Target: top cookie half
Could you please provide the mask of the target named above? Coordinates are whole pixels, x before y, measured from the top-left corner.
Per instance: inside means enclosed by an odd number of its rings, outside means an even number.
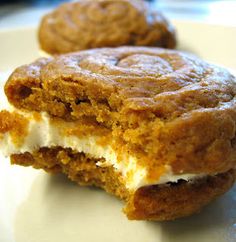
[[[39,42],[42,49],[51,54],[58,54],[100,47],[113,47],[125,45],[152,46],[157,46],[169,48],[174,48],[176,43],[175,32],[171,24],[163,17],[161,13],[152,11],[144,1],[138,0],[100,0],[96,1],[90,0],[82,0],[77,2],[67,3],[60,6],[52,12],[46,15],[42,20],[39,29]]]
[[[115,141],[115,148],[121,153],[133,155],[138,158],[139,162],[148,167],[151,180],[153,170],[156,175],[158,170],[167,165],[172,167],[174,174],[192,173],[197,174],[214,174],[224,172],[236,166],[236,140],[235,136],[236,126],[236,78],[225,70],[204,62],[193,56],[176,51],[157,48],[129,47],[121,47],[119,48],[111,48],[97,49],[59,56],[54,58],[42,58],[31,64],[23,66],[15,70],[5,85],[5,92],[9,100],[16,108],[37,111],[45,111],[53,117],[57,117],[69,121],[74,120],[94,125],[97,131],[100,127],[108,132],[107,141]]]

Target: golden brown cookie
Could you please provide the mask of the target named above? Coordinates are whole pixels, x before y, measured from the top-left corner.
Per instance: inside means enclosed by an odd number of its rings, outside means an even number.
[[[12,155],[11,160],[12,164],[27,166],[32,166],[37,169],[43,169],[48,172],[53,173],[63,173],[67,175],[69,179],[76,182],[80,185],[91,185],[103,188],[103,189],[127,202],[124,211],[130,220],[171,220],[193,214],[199,212],[201,208],[231,188],[236,178],[236,170],[231,170],[225,173],[214,176],[209,176],[198,179],[193,182],[187,182],[181,179],[176,183],[172,183],[161,185],[146,186],[139,188],[133,193],[126,189],[121,176],[117,173],[113,167],[100,167],[96,166],[98,160],[88,157],[83,153],[76,153],[69,149],[65,149],[59,147],[51,149],[43,148],[31,154],[28,153]]]
[[[17,68],[10,77],[5,86],[5,92],[10,103],[15,106],[15,112],[0,112],[0,147],[6,155],[10,155],[13,163],[32,166],[50,171],[58,171],[66,173],[71,179],[80,183],[91,184],[102,187],[108,191],[126,200],[127,204],[125,211],[130,219],[147,219],[166,220],[192,214],[228,189],[235,181],[236,153],[235,131],[236,127],[236,79],[226,70],[207,63],[191,55],[177,51],[158,48],[129,47],[88,50],[47,59],[42,58],[31,64]],[[18,128],[21,124],[24,131],[16,141]],[[182,205],[183,201],[187,201],[184,209]],[[6,142],[11,145],[6,147]],[[183,196],[179,197],[180,192]]]
[[[151,10],[145,2],[140,0],[100,0],[96,1],[90,0],[82,0],[77,2],[67,3],[60,6],[55,10],[44,17],[41,22],[39,29],[39,42],[42,49],[51,54],[55,54],[66,53],[81,50],[102,47],[113,47],[125,45],[152,46],[157,46],[169,48],[174,48],[176,43],[175,32],[171,24],[163,17],[161,13]]]

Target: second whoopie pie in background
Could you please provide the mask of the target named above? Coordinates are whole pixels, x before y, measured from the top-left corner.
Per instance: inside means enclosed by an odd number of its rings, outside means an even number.
[[[137,46],[157,46],[167,48],[174,48],[176,44],[175,30],[162,14],[156,11],[151,10],[148,4],[141,0],[100,0],[96,1],[88,0],[79,1],[63,4],[52,12],[43,17],[39,29],[39,41],[41,49],[50,54],[58,54],[72,52],[87,49],[102,47],[113,47],[126,45]]]

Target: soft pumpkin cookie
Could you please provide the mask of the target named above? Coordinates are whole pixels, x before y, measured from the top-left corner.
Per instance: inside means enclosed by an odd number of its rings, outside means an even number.
[[[88,50],[59,56],[54,58],[42,58],[31,64],[17,68],[10,77],[5,86],[5,92],[9,101],[14,107],[12,111],[1,111],[0,116],[0,147],[4,154],[11,156],[12,163],[44,169],[50,172],[63,172],[71,179],[83,185],[96,185],[127,201],[125,212],[130,219],[144,219],[167,220],[189,215],[197,211],[216,197],[225,192],[232,186],[235,180],[236,152],[235,132],[236,128],[236,82],[234,77],[224,69],[209,64],[193,56],[177,51],[158,48],[128,47]]]
[[[145,2],[140,0],[100,0],[96,1],[92,0],[82,0],[76,2],[66,3],[60,6],[52,12],[43,17],[39,29],[39,42],[42,49],[51,54],[55,54],[66,53],[81,50],[102,47],[113,47],[125,45],[152,46],[157,46],[169,48],[175,47],[176,42],[174,29],[172,26],[161,13],[151,10]]]

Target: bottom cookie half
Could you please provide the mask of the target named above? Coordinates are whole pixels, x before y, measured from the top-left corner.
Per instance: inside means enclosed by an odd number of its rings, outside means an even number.
[[[116,172],[112,166],[108,167],[100,167],[95,164],[100,160],[92,158],[83,153],[72,152],[73,150],[57,147],[53,148],[43,148],[33,153],[15,154],[11,156],[11,163],[26,166],[32,166],[35,168],[41,168],[50,173],[64,173],[72,180],[76,182],[80,185],[93,185],[101,188],[125,201],[126,205],[124,211],[129,219],[140,220],[158,220],[156,221],[171,220],[190,215],[200,211],[200,209],[225,192],[233,185],[236,177],[236,171],[232,169],[227,172],[213,176],[208,176],[190,181],[179,180],[177,183],[168,183],[161,185],[154,185],[141,187],[134,191],[131,191],[126,188],[124,178],[120,173]]]

